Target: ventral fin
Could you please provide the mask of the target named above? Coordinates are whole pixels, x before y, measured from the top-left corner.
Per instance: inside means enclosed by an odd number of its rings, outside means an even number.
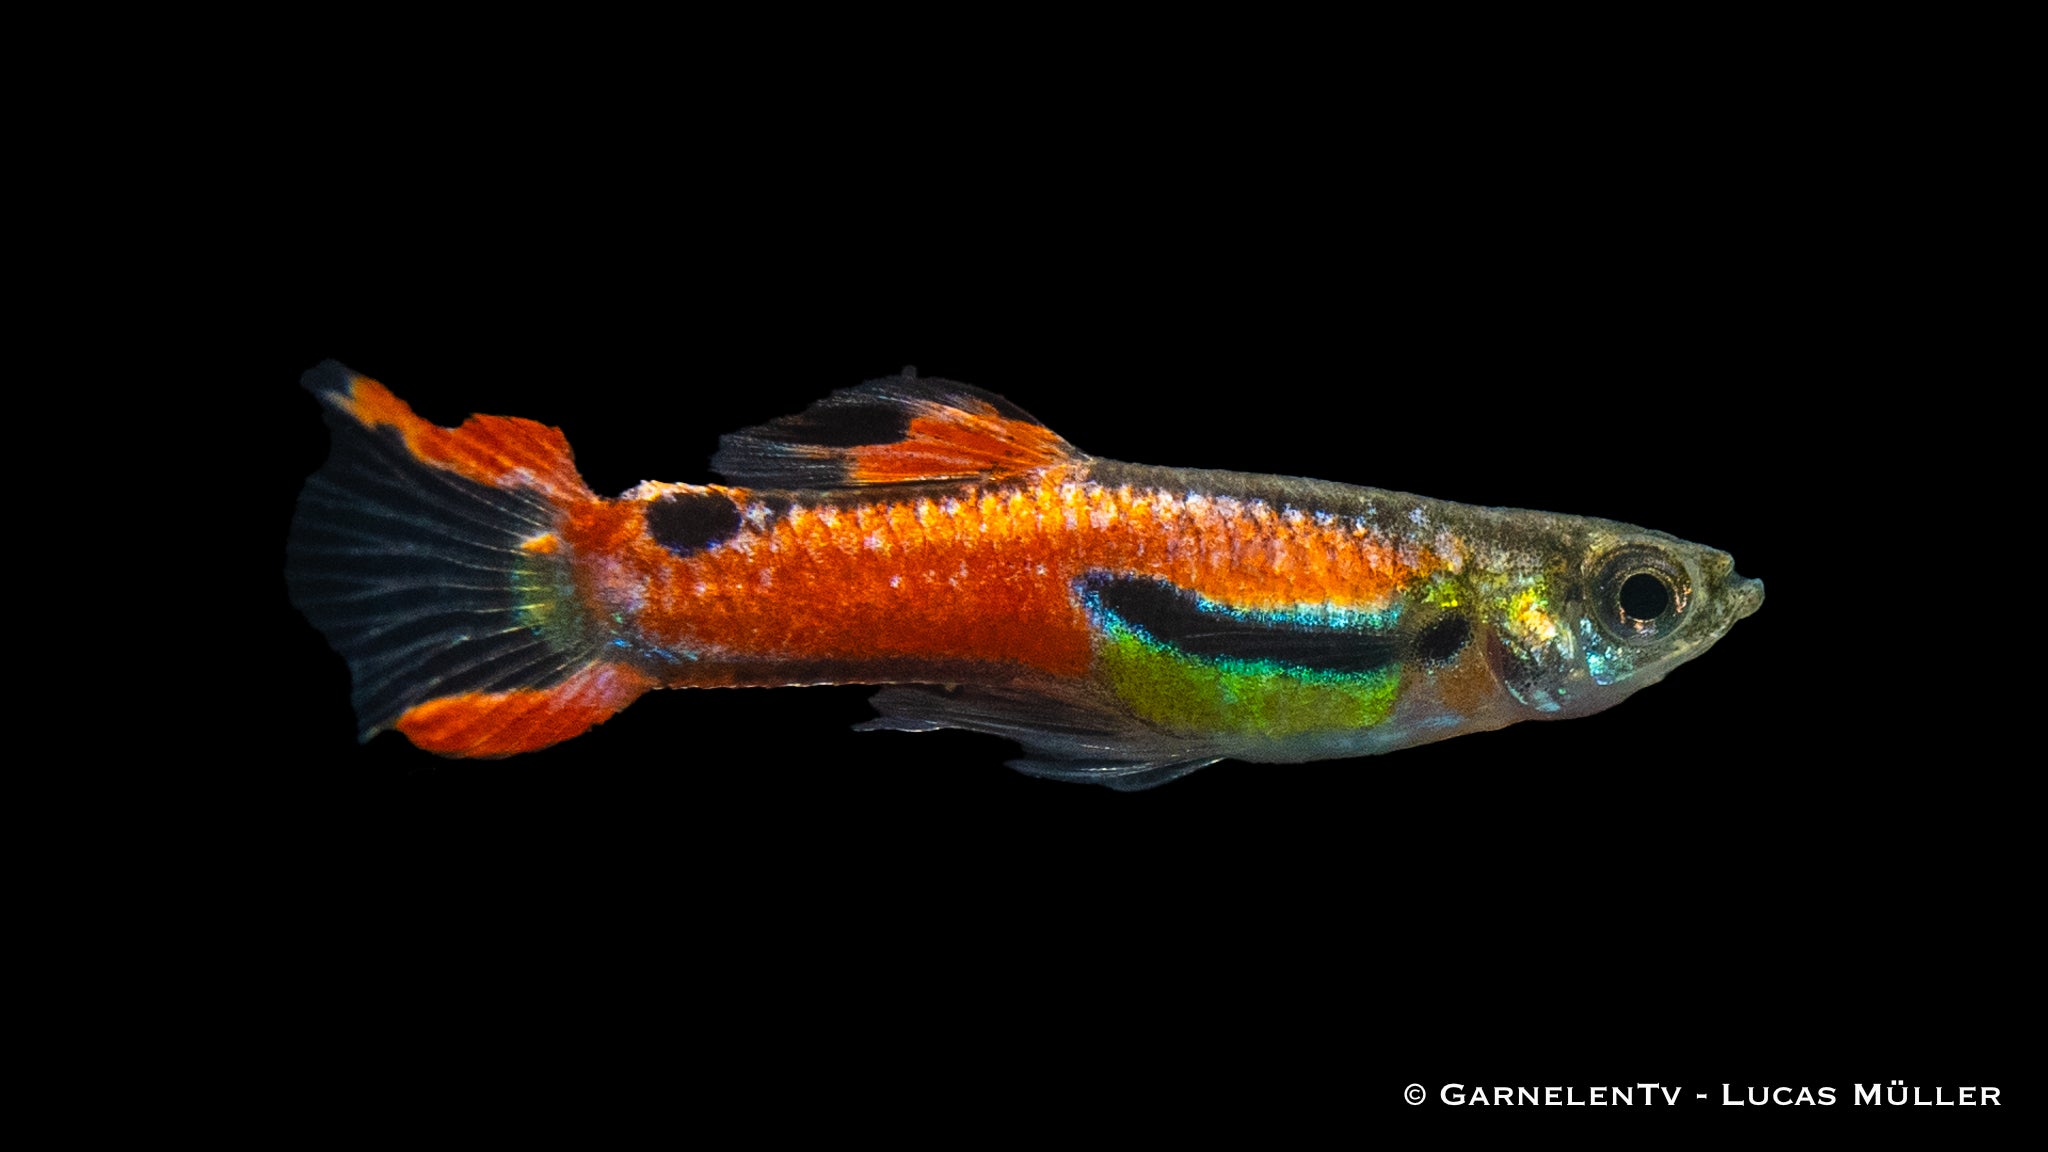
[[[964,686],[953,688],[890,686],[872,698],[879,717],[857,726],[858,730],[932,731],[951,727],[1003,737],[1019,743],[1028,754],[1007,764],[1029,775],[1100,784],[1127,792],[1154,787],[1222,759],[1215,751],[1189,745],[1187,741],[1145,726],[1114,703],[1079,685],[1020,683],[1002,688]]]
[[[1007,761],[1007,766],[1029,775],[1080,783],[1096,783],[1120,791],[1141,791],[1154,788],[1217,762],[1220,756],[1169,763],[1019,759]]]
[[[1087,458],[1026,412],[993,393],[958,383],[906,373],[835,392],[803,412],[723,437],[711,466],[733,484],[772,488],[830,488],[971,481],[1013,476],[1056,464],[1082,461]]]

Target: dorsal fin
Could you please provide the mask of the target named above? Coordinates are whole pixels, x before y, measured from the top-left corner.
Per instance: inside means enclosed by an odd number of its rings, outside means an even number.
[[[733,484],[771,488],[824,488],[978,480],[1013,476],[1057,463],[1084,460],[1084,456],[1032,416],[999,396],[971,386],[933,378],[917,378],[907,372],[835,392],[803,412],[723,437],[711,466]]]

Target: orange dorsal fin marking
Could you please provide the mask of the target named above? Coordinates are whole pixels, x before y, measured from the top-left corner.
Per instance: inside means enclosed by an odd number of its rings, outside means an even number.
[[[540,749],[571,738],[610,718],[655,684],[648,676],[629,666],[600,663],[589,665],[552,687],[493,693],[472,693],[431,699],[411,708],[400,717],[395,727],[421,748],[444,755],[471,757],[501,757]]]
[[[1087,458],[1033,417],[997,395],[955,382],[902,375],[835,392],[804,412],[723,437],[712,466],[735,484],[772,488],[829,488],[981,480],[1015,476],[1055,464],[1079,462]]]
[[[568,441],[559,429],[522,418],[472,415],[455,429],[440,427],[416,415],[405,402],[370,377],[349,375],[346,388],[321,395],[367,427],[391,427],[398,432],[409,450],[420,460],[480,482],[497,486],[520,485],[535,488],[557,498],[594,498],[576,470]]]
[[[1016,475],[1067,459],[1072,450],[1044,425],[951,408],[938,417],[920,416],[911,420],[904,438],[892,443],[851,448],[848,478],[856,484],[881,484],[964,479]]]

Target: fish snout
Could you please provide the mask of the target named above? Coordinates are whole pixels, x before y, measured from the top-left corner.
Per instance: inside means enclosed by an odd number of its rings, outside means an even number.
[[[1745,618],[1757,611],[1764,599],[1764,583],[1760,580],[1738,576],[1731,571],[1723,586],[1725,596],[1729,604],[1729,617],[1731,621]]]

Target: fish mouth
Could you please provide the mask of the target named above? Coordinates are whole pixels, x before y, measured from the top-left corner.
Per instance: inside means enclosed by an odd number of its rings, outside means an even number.
[[[1730,605],[1729,618],[1731,623],[1749,616],[1759,610],[1764,598],[1764,584],[1760,580],[1742,577],[1731,572],[1723,588]]]
[[[1709,551],[1702,565],[1703,573],[1709,584],[1718,588],[1716,599],[1722,607],[1717,617],[1724,622],[1724,628],[1756,612],[1764,600],[1764,586],[1761,580],[1742,577],[1734,571],[1733,557],[1726,552]]]

